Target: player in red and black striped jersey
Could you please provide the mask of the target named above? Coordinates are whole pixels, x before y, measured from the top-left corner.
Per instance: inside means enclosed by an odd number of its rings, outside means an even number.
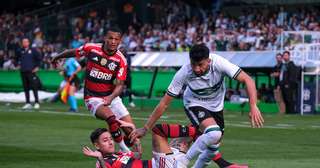
[[[184,164],[177,160],[183,156],[189,147],[192,139],[196,136],[197,132],[195,127],[189,126],[185,126],[174,124],[157,124],[153,129],[152,139],[153,155],[152,160],[145,160],[135,159],[133,152],[115,152],[113,140],[110,134],[107,129],[103,128],[99,128],[93,131],[90,137],[91,141],[97,150],[93,151],[88,147],[83,147],[83,151],[84,155],[91,157],[97,158],[96,168],[163,168],[185,168]],[[133,127],[130,124],[120,121],[122,126],[126,126]],[[168,138],[172,138],[170,145],[168,142]]]
[[[119,96],[122,92],[127,73],[127,63],[125,58],[121,52],[117,49],[121,41],[122,36],[120,28],[110,28],[107,32],[104,43],[100,44],[94,43],[88,43],[76,49],[68,49],[54,57],[52,61],[54,64],[58,59],[72,57],[87,57],[84,90],[84,95],[85,103],[88,109],[94,116],[107,122],[111,133],[117,143],[119,143],[121,149],[125,151],[129,150],[124,142],[122,134],[120,130],[119,124],[116,119],[119,119],[128,122],[133,123],[132,119],[129,113]],[[124,132],[128,135],[132,131],[128,129],[124,129]],[[135,144],[139,144],[138,140]]]

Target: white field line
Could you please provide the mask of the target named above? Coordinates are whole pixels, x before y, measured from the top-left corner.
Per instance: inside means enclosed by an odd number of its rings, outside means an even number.
[[[30,110],[12,109],[8,109],[0,108],[2,112],[15,112],[19,113],[20,112],[22,113],[35,112],[48,114],[63,115],[78,116],[93,117],[91,114],[80,113],[64,112],[55,111],[47,110]],[[298,128],[294,125],[290,124],[274,124],[276,125],[265,126],[262,128],[281,129],[296,129]],[[236,123],[225,120],[225,123],[229,126],[239,127],[246,128],[250,128],[251,126],[249,122],[242,122]],[[164,116],[160,118],[160,121],[167,121],[179,123],[184,123],[184,121],[171,119],[170,118],[169,116]],[[134,120],[146,121],[147,119],[148,118],[140,117],[133,117]],[[309,127],[316,128],[320,128],[320,126],[313,125]]]

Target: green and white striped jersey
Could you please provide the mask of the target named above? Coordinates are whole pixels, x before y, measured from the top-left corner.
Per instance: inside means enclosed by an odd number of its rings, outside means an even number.
[[[241,71],[241,70],[238,66],[233,64],[224,58],[218,55],[214,54],[210,54],[210,58],[211,62],[209,71],[205,75],[201,76],[196,76],[192,70],[190,63],[183,65],[179,71],[175,75],[172,81],[167,90],[167,94],[171,96],[175,97],[183,92],[183,101],[186,108],[194,106],[201,106],[211,111],[221,111],[223,108],[225,92],[224,77],[228,76],[232,78],[236,78]],[[186,89],[183,91],[184,87]]]

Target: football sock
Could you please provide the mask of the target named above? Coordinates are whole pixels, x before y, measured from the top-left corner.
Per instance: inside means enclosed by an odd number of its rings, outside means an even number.
[[[202,135],[197,138],[197,139],[192,145],[189,149],[186,155],[189,160],[193,159],[196,156],[203,152],[211,146],[217,144],[220,139],[222,134],[219,126],[217,125],[214,125],[207,127]]]
[[[120,123],[117,121],[115,116],[113,116],[115,115],[111,116],[106,120],[109,126],[109,129],[112,136],[115,142],[118,143],[121,151],[126,152],[130,151],[130,150],[126,145],[123,139],[123,136],[120,129]]]
[[[197,133],[197,129],[195,127],[191,126],[185,126],[177,124],[158,124],[154,126],[152,130],[153,132],[154,133],[160,136],[165,137],[171,138],[186,137],[190,137],[194,138],[195,137]]]
[[[193,167],[194,168],[201,168],[205,167],[210,164],[211,159],[216,156],[216,154],[220,153],[219,152],[218,149],[218,145],[213,145],[209,147],[200,154],[195,163]]]
[[[106,120],[109,126],[109,129],[112,136],[115,142],[118,143],[122,141],[123,141],[123,137],[121,132],[120,129],[120,123],[117,121],[115,116],[113,116],[115,115],[111,116]]]
[[[77,110],[77,101],[75,97],[76,96],[71,96],[71,94],[68,98],[69,106],[70,104],[71,109],[76,110]]]

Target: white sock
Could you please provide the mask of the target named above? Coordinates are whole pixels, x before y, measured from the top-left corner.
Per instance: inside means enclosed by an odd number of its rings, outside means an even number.
[[[219,152],[218,149],[219,145],[212,145],[211,147],[206,149],[205,151],[200,154],[195,163],[193,167],[194,168],[203,168],[209,165],[213,157]]]
[[[122,140],[117,144],[119,144],[120,150],[124,152],[128,152],[131,151],[126,145],[124,142],[124,140]]]
[[[208,147],[218,143],[218,142],[220,139],[222,134],[218,125],[214,125],[207,127],[202,135],[198,137],[198,138],[191,146],[188,151],[186,155],[189,160],[193,159],[195,157],[206,150]]]

